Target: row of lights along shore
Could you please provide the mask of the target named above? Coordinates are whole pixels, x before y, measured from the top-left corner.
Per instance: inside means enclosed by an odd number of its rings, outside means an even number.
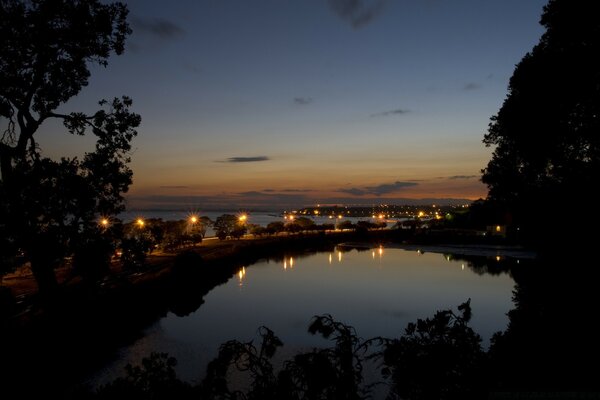
[[[101,218],[99,221],[99,226],[100,224],[103,228],[107,228],[110,224],[110,222],[108,218]],[[140,217],[135,220],[135,224],[140,228],[143,228],[146,224],[145,220],[144,219]],[[246,222],[248,218],[247,214],[242,214],[238,216],[238,220],[241,224]],[[195,215],[191,215],[188,220],[192,224],[196,224],[199,220],[199,218]]]

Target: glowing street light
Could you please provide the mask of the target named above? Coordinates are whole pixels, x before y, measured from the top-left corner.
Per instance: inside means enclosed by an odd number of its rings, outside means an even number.
[[[100,220],[100,224],[103,228],[107,228],[109,224],[109,220],[107,218],[103,218]]]
[[[246,222],[247,218],[248,218],[246,214],[241,214],[238,218],[239,222],[243,223]]]
[[[198,222],[198,218],[195,216],[191,216],[190,218],[190,222],[193,224],[197,223]]]
[[[143,228],[145,224],[145,222],[142,218],[138,218],[136,221],[136,224],[139,226],[137,227]]]

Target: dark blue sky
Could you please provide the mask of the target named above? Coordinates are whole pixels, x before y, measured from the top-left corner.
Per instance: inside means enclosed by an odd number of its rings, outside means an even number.
[[[491,153],[481,142],[490,118],[500,108],[515,64],[534,46],[543,31],[538,23],[544,0],[296,0],[180,0],[173,2],[153,0],[128,0],[133,31],[125,55],[111,58],[108,68],[94,68],[91,84],[64,109],[93,110],[95,100],[128,94],[144,120],[133,153],[134,184],[129,198],[132,206],[151,206],[161,203],[209,205],[218,198],[242,205],[269,203],[288,204],[381,202],[396,198],[477,198],[486,195],[486,188],[477,180]],[[43,148],[50,154],[79,153],[91,141],[48,132]]]

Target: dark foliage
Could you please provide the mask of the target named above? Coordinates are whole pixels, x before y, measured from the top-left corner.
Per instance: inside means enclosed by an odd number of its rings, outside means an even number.
[[[178,399],[188,399],[197,398],[191,386],[177,378],[174,368],[178,361],[164,353],[151,353],[149,357],[142,359],[142,366],[136,366],[126,365],[127,376],[123,378],[119,378],[113,382],[98,389],[97,399],[114,399],[116,398],[141,400]]]
[[[500,110],[493,118],[484,140],[485,145],[495,146],[493,157],[483,172],[483,182],[489,186],[489,198],[506,206],[513,214],[516,223],[522,225],[529,239],[552,249],[556,231],[567,231],[571,234],[560,239],[586,240],[581,230],[593,220],[598,223],[597,212],[587,217],[571,216],[558,212],[562,210],[573,212],[580,204],[593,196],[596,184],[600,179],[600,60],[597,56],[600,52],[600,4],[591,1],[552,0],[544,8],[541,23],[546,29],[538,44],[518,64],[510,80],[509,93]]]
[[[175,361],[163,354],[153,354],[143,361],[142,367],[126,367],[127,376],[99,389],[98,398],[128,395],[137,398],[163,398],[167,390],[184,398],[194,392],[203,399],[366,399],[372,396],[374,387],[382,382],[365,383],[364,369],[367,364],[374,369],[377,362],[382,365],[383,378],[391,378],[389,397],[415,399],[478,398],[484,394],[486,380],[477,380],[484,376],[484,354],[480,345],[481,338],[468,327],[471,311],[468,301],[458,307],[460,313],[456,314],[450,310],[440,311],[432,318],[409,324],[403,337],[394,340],[379,338],[362,340],[352,327],[334,320],[330,315],[315,316],[309,326],[309,333],[320,335],[334,343],[331,347],[319,348],[298,354],[278,367],[274,360],[275,353],[283,344],[273,331],[265,327],[258,329],[261,340],[258,346],[251,342],[228,341],[220,347],[218,356],[208,364],[206,376],[201,384],[193,388],[177,379],[173,369]],[[148,397],[152,392],[157,397]]]
[[[485,392],[485,376],[482,372],[484,353],[481,347],[481,338],[468,325],[471,315],[470,300],[458,307],[460,314],[455,314],[452,310],[438,311],[432,319],[419,320],[415,323],[409,323],[403,336],[399,339],[387,342],[383,355],[385,367],[383,370],[384,374],[390,376],[392,381],[391,394],[404,399],[455,399],[482,398]]]
[[[130,144],[140,123],[140,116],[130,111],[132,101],[126,97],[100,101],[100,110],[90,116],[82,113],[58,114],[56,109],[77,94],[88,84],[90,63],[106,66],[111,53],[122,54],[126,37],[130,32],[126,19],[128,9],[121,3],[104,4],[99,1],[51,0],[26,1],[2,0],[0,6],[0,115],[3,126],[0,141],[0,241],[4,244],[1,256],[2,264],[29,261],[41,291],[50,292],[57,285],[53,270],[67,254],[78,254],[79,270],[89,277],[99,275],[104,267],[97,264],[107,261],[108,247],[103,244],[98,224],[100,218],[114,215],[123,210],[123,195],[131,183],[132,171],[128,168]],[[96,136],[96,147],[80,160],[63,158],[57,161],[44,157],[34,136],[40,126],[50,119],[61,119],[68,133],[82,135],[89,131]],[[84,271],[84,253],[90,250],[99,256],[91,271]]]

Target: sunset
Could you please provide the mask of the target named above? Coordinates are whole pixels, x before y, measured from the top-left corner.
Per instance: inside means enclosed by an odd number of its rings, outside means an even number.
[[[583,0],[105,0],[0,0],[0,337],[2,344],[0,391],[1,399],[286,400],[415,400],[600,399],[599,373],[597,235],[600,217],[594,206],[600,174],[600,2]]]
[[[358,2],[328,1],[281,2],[277,1],[174,2],[166,6],[160,1],[128,1],[132,32],[123,55],[111,58],[108,67],[93,67],[89,84],[60,111],[93,110],[98,100],[124,94],[134,99],[133,110],[143,116],[139,137],[134,141],[131,166],[136,176],[126,200],[132,208],[183,208],[192,206],[215,208],[224,201],[232,205],[261,207],[296,207],[320,203],[365,204],[390,202],[399,199],[453,198],[474,200],[486,197],[487,189],[479,178],[492,152],[481,141],[490,119],[502,104],[513,67],[536,42],[543,31],[537,21],[545,1],[446,2],[433,1],[375,1]],[[88,138],[70,138],[60,126],[46,126],[39,136],[42,152],[51,155],[79,155],[91,148]]]

